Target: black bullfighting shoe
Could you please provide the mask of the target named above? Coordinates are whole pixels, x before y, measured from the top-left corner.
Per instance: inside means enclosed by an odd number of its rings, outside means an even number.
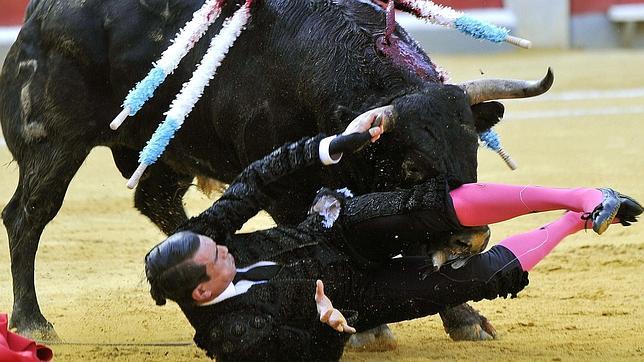
[[[618,193],[621,203],[618,211],[616,216],[620,223],[624,226],[630,226],[632,222],[637,222],[637,217],[644,212],[644,207],[634,199],[626,195]]]
[[[600,204],[596,206],[592,212],[584,214],[583,219],[592,221],[593,230],[600,235],[604,233],[608,227],[613,221],[617,214],[620,208],[621,200],[617,192],[608,188],[600,188],[599,190],[602,192],[603,198]]]

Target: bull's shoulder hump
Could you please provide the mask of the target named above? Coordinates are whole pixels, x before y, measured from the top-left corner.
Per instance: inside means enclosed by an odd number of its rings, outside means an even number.
[[[168,28],[170,33],[181,27],[177,22],[178,13],[191,12],[198,2],[185,0],[41,0],[33,7],[23,28],[24,38],[34,44],[40,44],[40,49],[49,52],[59,52],[74,58],[83,57],[91,63],[103,62],[114,47],[118,50],[135,47],[166,40],[160,33]]]
[[[110,0],[103,2],[99,0],[39,0],[35,6],[30,3],[28,10],[28,16],[23,27],[35,34],[44,42],[51,41],[61,37],[68,38],[78,38],[95,36],[102,28],[105,20],[104,9],[107,3],[114,2]]]

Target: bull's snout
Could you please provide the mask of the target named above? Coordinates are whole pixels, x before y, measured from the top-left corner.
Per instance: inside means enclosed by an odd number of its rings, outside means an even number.
[[[470,244],[470,251],[471,255],[478,254],[485,250],[489,242],[491,236],[491,232],[488,226],[482,226],[478,227],[474,227],[468,235],[469,239],[466,243]]]
[[[447,242],[447,246],[436,251],[432,255],[433,271],[439,270],[442,265],[451,261],[451,266],[456,269],[461,267],[466,264],[469,258],[484,251],[488,245],[491,235],[490,227],[486,226],[469,227],[461,231],[451,234]]]

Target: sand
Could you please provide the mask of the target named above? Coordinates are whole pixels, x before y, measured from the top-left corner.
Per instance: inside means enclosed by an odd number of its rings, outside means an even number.
[[[71,184],[63,208],[43,233],[36,263],[36,284],[41,308],[64,341],[74,344],[52,345],[57,361],[88,360],[138,361],[143,360],[207,360],[204,354],[190,343],[193,333],[176,306],[156,307],[148,294],[143,272],[143,255],[164,236],[133,207],[132,196],[104,147],[93,151]],[[395,351],[376,353],[345,353],[344,361],[391,360],[403,361],[436,360],[644,360],[644,317],[642,291],[644,283],[644,224],[626,228],[614,225],[602,237],[583,231],[567,239],[530,274],[530,286],[515,299],[479,302],[472,304],[490,319],[499,333],[497,341],[453,343],[444,332],[439,317],[430,317],[392,325],[400,346]],[[481,77],[540,77],[549,64],[555,68],[557,80],[549,98],[506,102],[506,121],[496,128],[506,147],[521,167],[512,173],[493,152],[480,150],[479,180],[563,186],[611,186],[644,201],[644,96],[641,88],[644,83],[644,51],[579,52],[545,52],[536,50],[503,55],[468,57],[437,56],[438,63],[449,69],[456,81]],[[561,213],[554,212],[524,217],[492,226],[493,241],[547,223]],[[6,231],[0,227],[0,311],[10,312],[13,305]],[[0,146],[0,207],[4,207],[16,187],[18,170],[5,146]],[[213,202],[192,189],[185,201],[190,214],[196,214]],[[269,227],[272,221],[264,214],[247,223],[246,230]],[[139,346],[155,342],[188,343],[181,346]],[[561,98],[570,91],[585,91],[572,101]],[[605,92],[594,98],[589,89]]]

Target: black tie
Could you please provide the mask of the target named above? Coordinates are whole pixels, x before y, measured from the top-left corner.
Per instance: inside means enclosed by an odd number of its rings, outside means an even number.
[[[237,271],[232,283],[235,284],[241,280],[258,281],[269,280],[275,276],[282,268],[282,265],[273,265],[259,266],[252,268],[245,272]]]

